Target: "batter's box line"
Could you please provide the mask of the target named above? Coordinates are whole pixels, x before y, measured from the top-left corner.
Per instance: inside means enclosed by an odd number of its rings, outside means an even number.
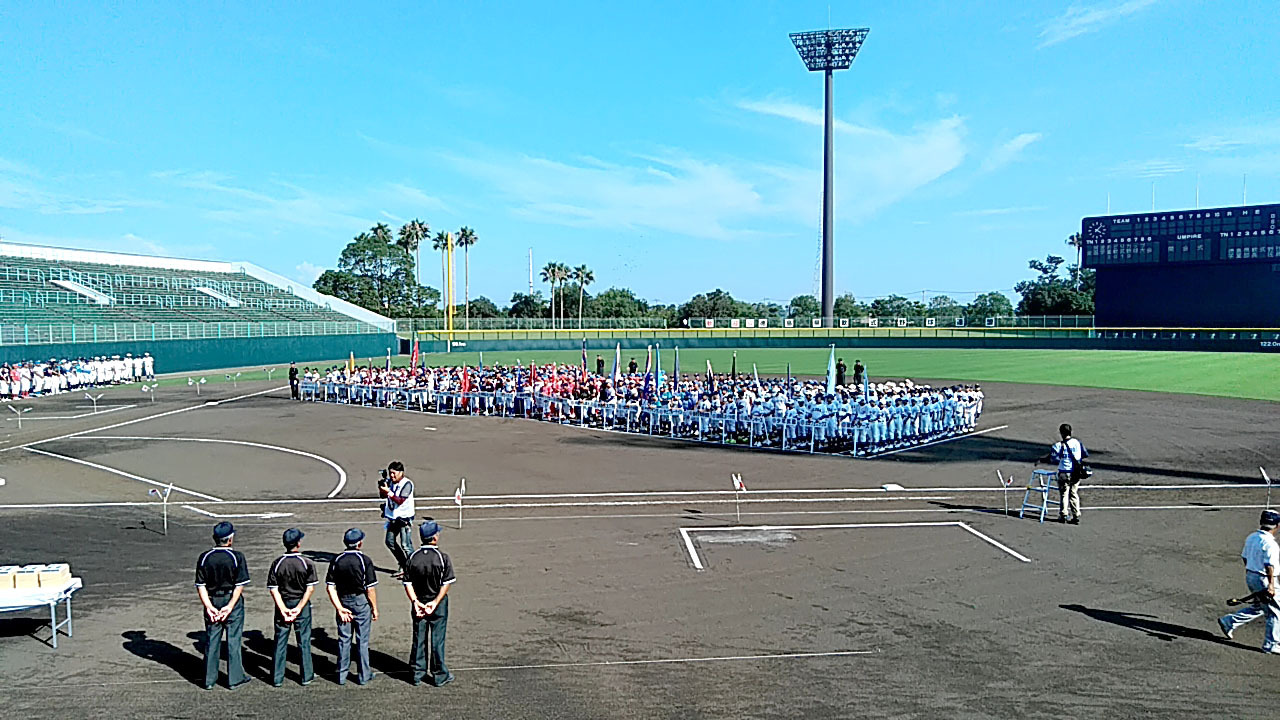
[[[807,530],[920,527],[958,527],[1016,559],[1021,562],[1030,563],[1031,559],[1019,553],[989,536],[975,529],[965,522],[950,521],[946,522],[862,523],[838,524],[776,525],[743,526],[739,525],[704,527],[680,527],[679,531],[693,567],[700,572],[707,569],[701,559],[693,539],[693,534],[705,532],[760,531],[796,531]]]

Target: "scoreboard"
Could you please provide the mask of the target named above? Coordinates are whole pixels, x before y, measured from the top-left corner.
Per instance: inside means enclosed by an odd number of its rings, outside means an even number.
[[[1127,215],[1114,215],[1083,218],[1081,227],[1085,267],[1095,268],[1119,265],[1204,263],[1280,262],[1280,205],[1258,205]]]

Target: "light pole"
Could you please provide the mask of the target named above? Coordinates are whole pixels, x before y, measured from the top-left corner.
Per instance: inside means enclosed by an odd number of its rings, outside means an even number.
[[[833,230],[834,217],[833,202],[834,163],[833,112],[833,70],[849,69],[869,31],[869,27],[793,33],[789,36],[809,71],[823,71],[825,76],[824,166],[822,228],[822,280],[821,287],[822,325],[827,328],[833,327],[834,307],[833,265],[834,261]]]

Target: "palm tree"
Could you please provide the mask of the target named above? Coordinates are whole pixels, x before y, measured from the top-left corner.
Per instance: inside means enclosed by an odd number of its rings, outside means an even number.
[[[565,325],[565,312],[564,295],[565,285],[571,276],[571,269],[565,264],[561,263],[557,263],[557,277],[560,288],[560,327],[563,329]]]
[[[594,281],[594,273],[585,265],[581,265],[571,270],[572,278],[579,284],[579,329],[582,329],[583,315],[583,306],[585,287]]]
[[[559,274],[558,268],[560,264],[553,262],[549,262],[541,271],[540,276],[543,281],[551,284],[551,297],[550,318],[553,330],[555,327],[555,288],[558,280]]]
[[[432,245],[433,249],[441,253],[441,271],[442,283],[441,287],[442,307],[443,312],[448,301],[446,296],[447,290],[447,251],[450,238],[449,234],[444,231],[439,231],[432,239]]]
[[[469,247],[475,244],[478,240],[474,230],[464,225],[458,233],[456,244],[464,249],[464,277],[465,329],[469,330]]]
[[[429,237],[429,228],[427,224],[414,219],[400,227],[398,245],[414,256],[416,279],[414,291],[414,301],[416,307],[420,304],[421,269],[420,264],[420,244]]]
[[[1081,287],[1082,259],[1082,255],[1084,243],[1083,236],[1077,232],[1069,236],[1065,242],[1070,246],[1076,249],[1077,253],[1077,261],[1075,269],[1075,285],[1077,290]]]

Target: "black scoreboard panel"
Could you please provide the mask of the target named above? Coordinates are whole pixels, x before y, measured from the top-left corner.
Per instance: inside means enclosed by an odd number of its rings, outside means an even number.
[[[1083,218],[1081,231],[1084,242],[1084,265],[1088,267],[1160,263],[1280,261],[1280,205],[1260,205]]]

